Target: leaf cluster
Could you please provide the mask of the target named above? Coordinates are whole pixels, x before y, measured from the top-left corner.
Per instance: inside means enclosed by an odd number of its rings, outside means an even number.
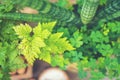
[[[89,72],[91,75],[90,80],[99,80],[107,76],[110,78],[118,77],[120,70],[119,54],[120,50],[118,49],[120,49],[119,44],[120,46],[120,37],[119,39],[120,32],[119,34],[120,22],[118,21],[113,21],[111,22],[105,23],[101,23],[96,26],[92,25],[95,27],[91,28],[87,28],[86,26],[82,26],[80,30],[76,30],[76,33],[73,29],[72,33],[73,32],[71,36],[68,36],[70,40],[73,38],[77,39],[79,40],[77,44],[82,43],[81,45],[77,47],[77,45],[74,46],[73,42],[70,41],[72,45],[76,48],[76,51],[72,51],[64,53],[64,58],[70,58],[68,59],[72,62],[71,63],[75,62],[76,63],[77,61],[78,65],[79,77],[83,79],[84,78],[86,77]],[[68,28],[68,29],[68,33],[70,33],[71,30],[69,30],[70,29],[72,29],[72,27]],[[76,34],[76,38],[75,37]],[[75,42],[77,42],[76,40]]]
[[[33,64],[34,60],[37,58],[38,58],[47,62],[55,65],[64,66],[64,61],[65,61],[62,54],[67,50],[68,51],[74,50],[74,49],[67,39],[67,38],[63,37],[65,38],[62,37],[63,33],[58,32],[56,33],[52,33],[52,31],[56,22],[50,22],[48,23],[41,23],[43,24],[39,23],[36,27],[33,28],[31,27],[27,24],[24,25],[22,24],[14,27],[14,29],[16,33],[21,40],[19,46],[18,44],[18,49],[20,49],[21,53],[22,54],[24,55],[29,64]]]
[[[1,80],[4,79],[8,80],[9,76],[10,76],[9,73],[9,72],[16,71],[16,69],[22,68],[27,66],[25,65],[27,64],[25,64],[23,59],[22,59],[18,53],[18,50],[16,49],[16,45],[11,45],[6,42],[2,43],[0,41],[0,74],[1,74],[0,78]],[[15,44],[14,42],[13,44]]]
[[[21,57],[21,55],[19,53],[17,47],[16,49],[18,41],[17,36],[16,36],[14,31],[12,27],[13,27],[14,23],[13,21],[6,21],[8,20],[4,21],[4,19],[1,23],[0,21],[0,79],[2,80],[6,79],[4,80],[9,80],[10,75],[9,73],[16,70],[17,69],[21,68],[26,67],[26,65]]]

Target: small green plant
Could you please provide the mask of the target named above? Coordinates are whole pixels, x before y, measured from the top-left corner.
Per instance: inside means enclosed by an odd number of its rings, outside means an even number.
[[[63,33],[59,32],[55,33],[52,33],[52,31],[54,27],[56,22],[50,22],[48,23],[41,23],[43,24],[39,23],[35,28],[31,28],[28,24],[22,25],[24,24],[19,25],[14,27],[14,29],[16,33],[21,40],[20,44],[18,45],[18,49],[20,49],[21,53],[22,54],[24,55],[29,64],[33,64],[34,60],[38,58],[47,62],[51,64],[53,64],[54,58],[56,62],[56,65],[58,65],[62,67],[65,66],[63,62],[67,61],[63,58],[62,54],[67,50],[68,51],[74,50],[74,49],[67,39],[68,38],[62,38]],[[56,58],[60,58],[61,59],[56,59]],[[55,66],[55,61],[54,64]],[[58,57],[59,56],[61,57]],[[60,63],[57,63],[58,62]]]

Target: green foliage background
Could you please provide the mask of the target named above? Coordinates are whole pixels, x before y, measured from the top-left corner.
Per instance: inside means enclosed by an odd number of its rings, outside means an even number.
[[[53,18],[49,20],[44,19],[43,22],[39,24],[34,28],[26,24],[24,25],[17,25],[21,23],[21,21],[13,21],[18,18],[17,17],[17,16],[12,20],[2,19],[1,16],[5,13],[11,12],[10,13],[20,10],[14,7],[14,2],[13,4],[11,0],[2,0],[0,6],[0,20],[1,18],[0,27],[0,79],[3,80],[3,77],[5,80],[9,80],[9,72],[13,71],[22,67],[29,65],[24,63],[24,61],[20,58],[21,54],[24,55],[29,62],[28,63],[32,64],[36,58],[38,58],[48,62],[53,66],[60,66],[60,67],[65,69],[67,65],[73,63],[77,63],[78,73],[80,79],[84,79],[87,75],[89,71],[90,75],[91,73],[90,80],[100,80],[106,76],[107,76],[112,79],[112,78],[116,77],[116,78],[120,76],[120,23],[120,18],[118,14],[117,18],[105,19],[105,21],[96,19],[96,14],[94,19],[89,24],[85,25],[80,23],[81,24],[75,25],[70,19],[70,22],[65,20],[59,20],[60,16],[55,17],[55,18],[48,14],[46,15],[51,17],[48,18]],[[68,3],[67,5],[68,0],[59,0],[58,2],[53,4],[61,7],[62,8],[58,8],[58,12],[64,8],[74,12],[76,15],[80,15],[80,12],[83,4],[83,0],[77,0],[77,3],[68,7],[67,8]],[[103,9],[104,9],[107,4],[111,4],[110,3],[111,0],[100,0],[99,6],[97,14]],[[27,48],[25,50],[21,50],[26,46],[35,48],[35,52],[29,51],[31,49]],[[53,21],[49,23],[50,20],[52,21],[55,20],[56,22],[56,26]],[[32,15],[31,20],[35,19]],[[24,44],[25,39],[28,43]],[[40,36],[41,33],[47,33]],[[29,44],[34,41],[33,45]],[[26,54],[27,51],[32,52]],[[36,44],[41,44],[37,47]],[[49,58],[51,58],[50,56],[55,57],[51,59]],[[49,22],[45,23],[42,23],[47,21]],[[75,48],[73,51],[73,47]],[[30,56],[34,54],[34,56]],[[74,19],[77,20],[79,19]],[[39,22],[41,21],[36,21]],[[46,27],[48,28],[43,28]],[[56,51],[51,51],[54,50]]]

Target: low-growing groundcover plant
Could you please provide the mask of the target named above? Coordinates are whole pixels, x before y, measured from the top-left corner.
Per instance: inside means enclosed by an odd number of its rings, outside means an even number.
[[[17,69],[25,67],[33,64],[36,58],[37,59],[43,60],[49,63],[53,66],[58,66],[65,69],[67,65],[73,63],[77,63],[78,73],[80,79],[84,79],[87,75],[87,72],[91,74],[89,80],[100,80],[107,76],[111,79],[115,78],[119,80],[120,72],[120,16],[120,0],[75,0],[77,1],[75,5],[69,4],[68,8],[68,0],[64,0],[61,2],[60,0],[56,3],[51,3],[47,0],[14,0],[0,0],[0,80],[9,80],[9,72],[15,71]],[[29,7],[34,9],[38,11],[38,14],[30,14],[20,13],[20,10],[25,7]],[[36,26],[31,26],[28,24],[22,24],[25,22],[36,22],[39,24]],[[26,64],[20,56],[24,56],[27,61]]]

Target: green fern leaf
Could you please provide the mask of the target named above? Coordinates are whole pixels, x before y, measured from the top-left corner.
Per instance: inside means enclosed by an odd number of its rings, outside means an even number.
[[[25,24],[27,25],[20,25],[16,27],[14,27],[14,29],[16,33],[19,37],[21,39],[22,39],[18,47],[20,49],[21,53],[22,54],[24,55],[29,64],[33,64],[33,62],[34,62],[36,58],[38,58],[45,61],[49,63],[52,63],[52,56],[54,55],[58,55],[63,56],[61,55],[65,52],[64,51],[68,50],[69,51],[74,50],[74,49],[67,39],[68,38],[62,38],[63,33],[62,32],[56,33],[52,33],[52,29],[54,28],[56,22],[52,22],[48,23],[44,23],[40,24],[40,22],[36,27],[32,29],[29,25]],[[59,56],[54,59],[63,59],[59,61],[59,63],[62,67],[64,62],[64,58]],[[29,34],[34,33],[31,35]]]
[[[19,34],[19,38],[28,38],[30,35],[31,30],[32,32],[32,28],[27,24],[24,25],[22,24],[19,25],[13,28],[15,31],[18,36]]]
[[[43,60],[49,63],[50,65],[51,63],[51,59],[52,57],[49,51],[48,51],[44,48],[43,50],[42,48],[42,53],[44,54],[40,54],[40,55],[39,59]]]
[[[32,29],[29,25],[25,24],[27,25],[22,25],[15,27],[14,28],[14,29],[19,36],[19,38],[23,38],[21,42],[22,43],[20,43],[18,48],[21,50],[21,54],[23,54],[26,58],[29,64],[32,64],[36,57],[37,58],[38,58],[38,54],[40,54],[41,53],[40,48],[45,46],[45,44],[43,40],[42,38],[41,40],[41,37],[35,35],[31,36],[30,35],[30,34],[32,30]],[[40,27],[36,27],[34,30],[35,32],[35,29],[37,33],[34,34],[38,34],[39,31],[40,33],[39,29],[40,31]]]
[[[54,33],[56,34],[52,34],[49,39],[53,41],[54,42],[55,42],[60,39],[61,36],[62,38],[63,33]]]
[[[46,39],[50,34],[49,30],[47,29],[42,29],[42,26],[39,22],[38,26],[33,29],[34,35],[34,36],[38,36],[42,38],[42,39]]]
[[[68,43],[67,38],[61,38],[63,34],[64,33],[54,33],[56,34],[52,34],[47,41],[48,45],[49,46],[50,46],[52,54],[53,52],[56,53],[62,53],[66,50],[74,50],[74,49],[71,45],[70,43],[69,45],[69,41]]]
[[[37,27],[36,25],[35,29],[34,27],[33,30],[33,32],[35,36],[40,36],[40,35],[42,31],[41,25],[42,26],[40,22]]]
[[[56,21],[53,22],[46,23],[42,23],[42,29],[45,30],[46,29],[50,31],[51,33],[56,24]]]

